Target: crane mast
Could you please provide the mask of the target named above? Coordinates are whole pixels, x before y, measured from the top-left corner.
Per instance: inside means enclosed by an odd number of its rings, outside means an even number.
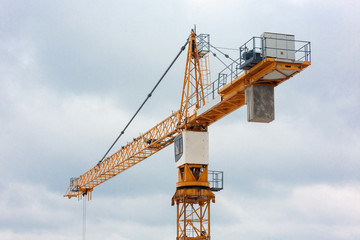
[[[215,81],[209,82],[210,69],[207,69],[210,50],[210,44],[209,35],[205,34],[198,35],[192,30],[189,36],[187,56],[180,109],[172,114],[145,133],[135,138],[130,142],[83,174],[70,180],[70,185],[64,196],[69,198],[76,197],[80,199],[87,194],[90,200],[93,188],[142,161],[164,148],[175,142],[175,164],[178,170],[178,181],[176,185],[176,191],[170,203],[177,206],[177,240],[203,239],[210,240],[210,202],[215,202],[215,196],[210,186],[208,175],[209,158],[208,153],[208,126],[246,104],[248,108],[248,121],[255,122],[271,122],[274,118],[274,88],[311,65],[311,53],[310,42],[295,40],[293,35],[270,33],[265,33],[260,37],[253,37],[239,48],[240,56],[221,71]]]
[[[207,124],[197,122],[190,124],[186,120],[191,116],[193,116],[200,107],[205,105],[205,101],[202,71],[200,67],[200,56],[203,57],[209,52],[199,52],[197,46],[196,39],[196,35],[193,30],[189,37],[189,41],[181,104],[180,109],[179,124],[184,118],[184,126],[180,135],[175,138],[175,159],[178,170],[178,181],[176,185],[176,191],[172,199],[172,205],[177,205],[177,240],[194,239],[210,239],[210,202],[215,202],[215,195],[210,189],[210,184],[208,180],[208,170],[209,158]]]

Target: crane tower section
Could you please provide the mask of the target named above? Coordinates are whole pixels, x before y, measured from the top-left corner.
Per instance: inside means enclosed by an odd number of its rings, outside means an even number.
[[[208,132],[188,131],[184,131],[179,135],[177,136],[174,142],[175,156],[175,164],[178,169],[178,181],[176,185],[176,191],[172,199],[172,205],[177,205],[177,240],[206,239],[210,239],[210,203],[215,201],[215,194],[210,190],[208,163],[209,165],[209,151]]]

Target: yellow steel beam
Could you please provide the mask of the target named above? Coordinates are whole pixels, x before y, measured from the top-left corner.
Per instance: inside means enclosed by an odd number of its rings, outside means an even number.
[[[125,146],[80,176],[77,182],[78,188],[73,191],[69,187],[64,197],[76,197],[85,194],[89,191],[92,191],[93,188],[111,178],[131,167],[147,158],[172,143],[178,133],[177,126],[179,111],[178,111],[155,126],[147,132]]]
[[[297,74],[310,65],[310,62],[283,62],[270,58],[266,58],[252,68],[230,82],[219,90],[219,94],[221,98],[221,101],[211,108],[199,115],[196,114],[191,117],[188,125],[203,125],[208,126],[230,113],[244,105],[245,105],[245,90],[248,86],[258,84],[277,86]],[[276,79],[267,80],[262,78],[273,71],[278,71],[280,70],[292,71],[292,75],[286,76]]]

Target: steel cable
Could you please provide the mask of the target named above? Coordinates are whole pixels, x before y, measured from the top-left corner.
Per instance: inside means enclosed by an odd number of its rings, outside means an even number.
[[[213,56],[219,60],[224,66],[232,72],[232,71],[227,64],[220,59],[217,55],[215,55],[217,54],[212,51],[210,51],[213,55]]]
[[[116,143],[125,132],[126,130],[142,108],[148,100],[152,95],[155,90],[168,72],[173,65],[176,61],[180,55],[185,49],[185,48],[188,43],[188,39],[186,42],[181,48],[179,52],[161,77],[148,95],[141,105],[137,110],[125,127],[110,147],[102,158],[98,163],[99,164],[105,159],[107,155],[111,150]]]
[[[210,46],[222,54],[227,58],[228,58],[234,62],[236,61],[234,60],[227,54],[226,54],[218,49],[218,48],[213,46],[213,45],[210,44]]]
[[[86,198],[84,194],[83,199],[83,240],[87,239],[86,238]]]

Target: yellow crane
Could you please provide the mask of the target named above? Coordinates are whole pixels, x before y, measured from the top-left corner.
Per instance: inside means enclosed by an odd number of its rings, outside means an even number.
[[[198,35],[192,30],[187,41],[187,56],[180,109],[131,142],[100,162],[83,174],[70,180],[70,185],[64,196],[69,198],[76,197],[80,199],[86,194],[91,199],[93,189],[97,186],[147,158],[164,148],[175,142],[175,164],[178,170],[178,181],[176,185],[176,191],[172,199],[172,205],[177,205],[177,240],[204,239],[210,239],[210,202],[215,202],[215,196],[213,192],[220,189],[210,187],[208,166],[209,162],[208,152],[208,126],[246,104],[247,106],[248,121],[255,122],[271,122],[274,118],[274,88],[311,65],[311,46],[309,41],[296,41],[294,35],[264,32],[260,37],[253,37],[239,48],[239,58],[233,60],[226,53],[224,56],[231,59],[232,63],[227,65],[224,70],[219,73],[216,80],[211,83],[209,79],[210,73],[208,57],[213,47],[210,43],[210,38],[208,34],[202,34]]]

